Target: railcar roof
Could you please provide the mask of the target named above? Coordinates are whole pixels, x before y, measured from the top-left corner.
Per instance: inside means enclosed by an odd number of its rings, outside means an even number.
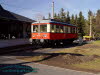
[[[75,25],[62,22],[58,22],[53,20],[39,20],[41,21],[34,22],[31,24],[43,23],[53,23],[66,25],[73,26],[77,26]]]

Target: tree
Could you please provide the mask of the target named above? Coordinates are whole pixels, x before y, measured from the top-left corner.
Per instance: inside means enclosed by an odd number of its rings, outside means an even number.
[[[43,19],[45,19],[45,16],[43,16]]]
[[[54,15],[54,19],[57,19],[58,18],[56,12]]]
[[[51,14],[49,12],[48,16],[48,19],[51,19]]]
[[[88,15],[88,20],[90,21],[90,16],[93,16],[93,14],[91,10],[89,10]],[[90,23],[91,22],[89,22],[89,23]]]
[[[87,28],[88,26],[87,31],[88,29],[87,33],[89,34],[90,30],[89,32],[90,28],[90,23],[91,21],[92,31],[92,36],[93,38],[100,37],[100,28],[99,30],[100,26],[100,10],[97,10],[96,16],[94,15],[92,11],[89,10],[88,15],[88,20],[87,24],[88,22]],[[91,16],[91,20],[90,22],[90,18]]]
[[[96,23],[95,27],[96,33],[96,37],[100,37],[100,10],[97,10],[96,19]]]
[[[81,11],[79,14],[78,23],[78,27],[79,31],[78,29],[79,35],[80,36],[82,37],[86,34],[84,32],[85,20],[83,15]]]
[[[57,21],[60,21],[60,15],[55,13],[54,15],[54,19]]]
[[[63,8],[61,8],[60,13],[60,17],[62,22],[65,22],[66,17],[66,13],[65,13]]]
[[[89,10],[88,15],[89,26],[88,24],[89,28],[88,27],[89,32],[89,35],[92,36],[93,31],[92,30],[93,24],[92,23],[93,15],[92,11]]]
[[[59,12],[57,16],[57,21],[59,21],[60,23],[61,20]]]
[[[69,11],[67,11],[67,15],[66,22],[69,23],[70,23],[70,20]]]
[[[90,17],[94,16],[93,15],[93,14],[91,10],[89,10],[88,13],[88,18],[85,22],[85,28],[84,26],[85,30],[84,31],[85,35],[89,36],[90,32]],[[92,23],[92,17],[91,20],[91,25],[93,28]]]
[[[79,24],[78,23],[78,18],[76,14],[75,16],[75,25]]]
[[[94,14],[92,17],[92,35],[94,39],[96,36],[96,32],[97,34],[96,30],[97,32],[96,27],[96,16]]]
[[[75,19],[73,14],[72,14],[70,23],[73,24],[75,24]]]

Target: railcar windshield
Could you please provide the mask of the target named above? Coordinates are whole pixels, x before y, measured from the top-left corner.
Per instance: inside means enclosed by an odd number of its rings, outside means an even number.
[[[33,25],[33,32],[38,32],[38,25]]]
[[[47,32],[47,25],[33,25],[33,31],[34,33],[39,32]]]

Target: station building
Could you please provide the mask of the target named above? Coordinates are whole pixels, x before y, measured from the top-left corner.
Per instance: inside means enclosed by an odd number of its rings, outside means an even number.
[[[14,13],[4,9],[3,8],[0,4],[0,39],[5,39],[20,38],[29,38],[30,36],[30,31],[31,23],[35,21],[33,20],[20,15]]]
[[[0,4],[0,47],[4,46],[3,47],[10,45],[11,47],[12,45],[10,44],[14,44],[14,43],[19,41],[17,40],[14,39],[20,39],[30,38],[31,30],[31,23],[35,21],[33,20],[28,18],[17,14],[4,9]],[[10,42],[13,40],[14,40],[14,42]],[[18,43],[22,44],[20,42]],[[20,41],[22,40],[18,40]]]

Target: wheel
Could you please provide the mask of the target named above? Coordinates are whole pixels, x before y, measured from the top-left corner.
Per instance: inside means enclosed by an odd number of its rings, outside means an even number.
[[[73,42],[73,40],[71,40],[67,43],[72,44]]]

